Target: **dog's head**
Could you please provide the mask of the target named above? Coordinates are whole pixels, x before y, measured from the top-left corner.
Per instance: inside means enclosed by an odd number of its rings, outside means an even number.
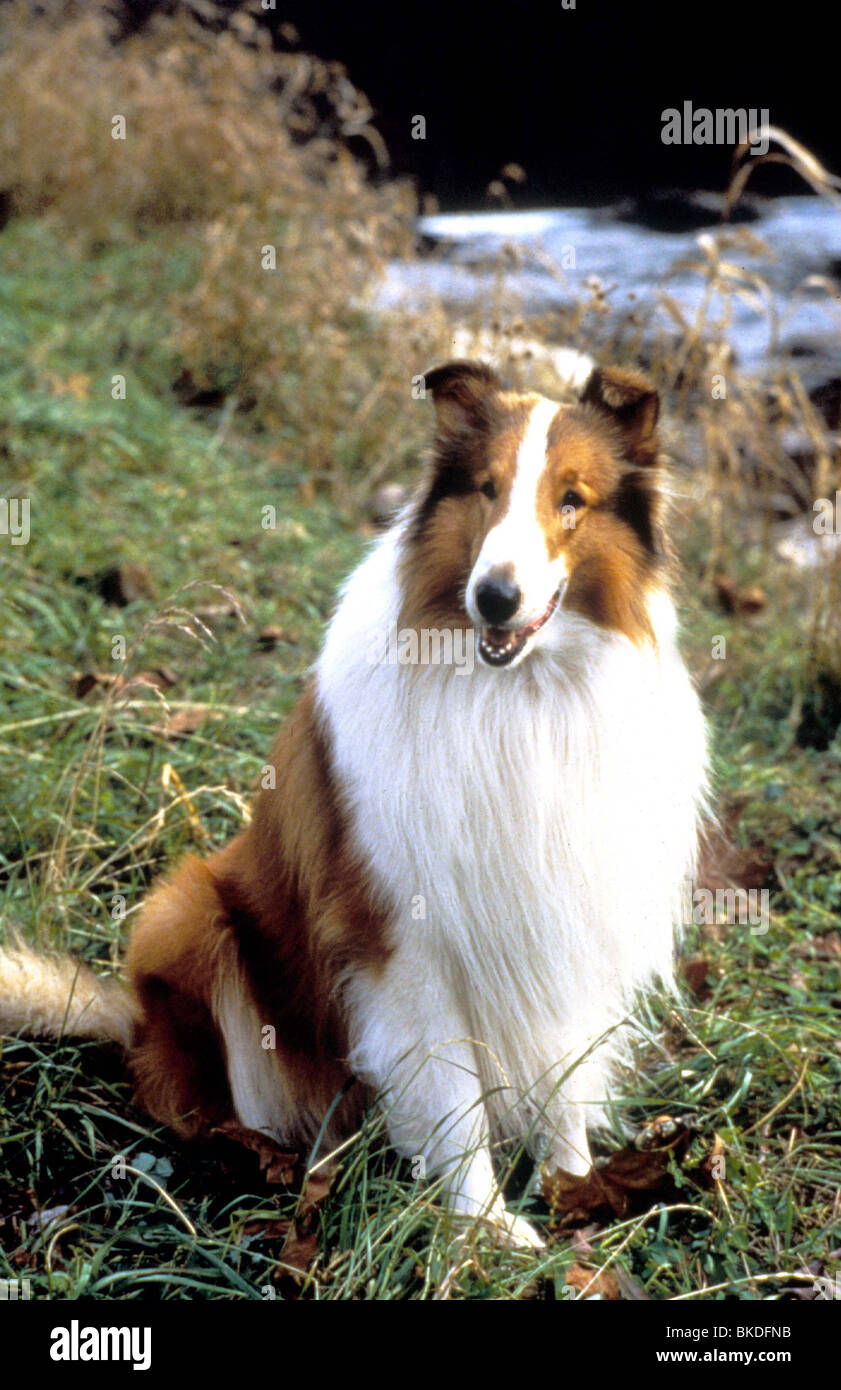
[[[664,479],[655,435],[660,401],[653,386],[639,373],[611,367],[594,369],[577,403],[563,406],[542,396],[507,391],[491,368],[474,362],[451,362],[425,374],[426,389],[433,397],[436,414],[435,453],[431,476],[419,498],[411,524],[407,582],[423,621],[443,621],[477,628],[480,660],[492,667],[513,667],[538,646],[552,646],[561,610],[577,612],[600,626],[621,631],[637,642],[651,635],[648,597],[662,580],[666,554],[664,527]]]

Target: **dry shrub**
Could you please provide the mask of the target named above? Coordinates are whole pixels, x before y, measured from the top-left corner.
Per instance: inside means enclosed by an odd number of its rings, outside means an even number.
[[[273,52],[268,32],[244,9],[231,16],[222,31],[199,24],[188,7],[155,17],[137,33],[117,42],[118,20],[107,5],[50,0],[12,0],[0,16],[0,136],[5,188],[19,214],[53,212],[69,231],[107,235],[114,224],[207,220],[254,199],[274,198],[287,209],[312,205],[313,187],[324,186],[328,213],[331,190],[365,189],[364,176],[333,171],[343,159],[342,138],[351,135],[366,138],[382,159],[381,140],[366,120],[370,109],[339,67],[302,53]],[[117,115],[125,119],[126,139],[113,138],[112,123]],[[213,19],[214,6],[202,6],[206,19]]]
[[[420,413],[412,404],[411,380],[445,339],[439,320],[369,319],[363,305],[388,256],[411,254],[415,197],[407,183],[372,181],[348,149],[348,137],[367,142],[380,166],[386,158],[366,101],[339,67],[306,54],[274,52],[268,34],[245,8],[225,18],[205,4],[201,25],[186,7],[158,16],[138,33],[116,42],[115,20],[104,5],[14,0],[0,18],[0,152],[14,212],[48,215],[84,249],[101,240],[127,239],[151,224],[178,224],[201,248],[196,283],[171,305],[186,386],[231,397],[258,424],[272,429],[311,478],[328,480],[341,506],[353,509],[369,481],[396,467],[421,436]],[[126,139],[111,138],[115,116],[125,117]]]
[[[274,436],[279,449],[317,484],[326,483],[343,511],[355,512],[365,493],[386,474],[401,470],[416,452],[424,433],[424,418],[412,396],[412,378],[440,355],[447,340],[444,315],[374,315],[364,307],[368,288],[376,278],[388,229],[374,200],[380,193],[368,189],[368,209],[351,164],[339,162],[329,191],[320,189],[316,205],[287,216],[270,200],[235,207],[207,227],[199,279],[193,289],[177,301],[178,345],[189,375],[199,389],[233,392]],[[338,183],[342,175],[348,179],[344,192]]]

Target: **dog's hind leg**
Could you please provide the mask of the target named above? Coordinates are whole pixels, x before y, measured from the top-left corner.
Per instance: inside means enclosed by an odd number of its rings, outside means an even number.
[[[127,973],[142,1010],[130,1055],[138,1103],[152,1115],[186,1137],[195,1137],[234,1115],[223,1044],[212,1010],[217,975],[231,946],[225,917],[208,864],[197,858],[189,858],[147,898],[131,937],[127,955]]]
[[[127,962],[130,980],[143,1009],[131,1056],[139,1104],[184,1135],[198,1135],[229,1118],[291,1147],[313,1143],[329,1111],[333,1117],[324,1142],[344,1134],[362,1112],[363,1091],[338,1099],[350,1076],[338,1054],[319,1054],[315,1038],[296,1039],[290,1025],[291,985],[271,940],[257,953],[255,933],[239,900],[235,841],[207,861],[190,858],[148,898],[130,941]]]

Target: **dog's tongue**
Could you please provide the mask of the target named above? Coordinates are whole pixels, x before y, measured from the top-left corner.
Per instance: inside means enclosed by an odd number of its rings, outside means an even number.
[[[485,640],[494,645],[504,645],[516,635],[516,634],[509,630],[490,626],[484,629]]]

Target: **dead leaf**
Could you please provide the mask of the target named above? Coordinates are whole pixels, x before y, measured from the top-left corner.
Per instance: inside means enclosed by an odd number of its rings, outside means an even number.
[[[317,1230],[319,1209],[329,1193],[339,1166],[325,1164],[316,1171],[307,1175],[287,1239],[280,1253],[280,1259],[300,1274],[305,1274],[317,1253]]]
[[[773,869],[773,861],[761,846],[743,850],[732,842],[737,833],[744,802],[730,807],[720,818],[718,823],[707,828],[700,842],[695,888],[712,892],[759,889],[767,884]],[[716,940],[721,938],[726,928],[723,924],[704,923],[704,932]]]
[[[140,672],[125,682],[125,690],[129,691],[136,687],[163,690],[170,688],[176,683],[176,678],[169,668],[162,667],[151,670]]]
[[[150,572],[142,565],[122,563],[110,567],[98,576],[96,583],[97,589],[104,601],[114,606],[124,607],[137,600],[154,596],[155,588]]]
[[[243,1126],[234,1121],[227,1121],[211,1130],[211,1134],[220,1136],[255,1153],[257,1157],[261,1173],[267,1183],[293,1186],[299,1174],[300,1159],[298,1154],[283,1150],[266,1135]]]
[[[217,408],[225,402],[225,392],[213,386],[209,381],[198,379],[185,367],[173,382],[172,388],[181,405],[208,408]]]
[[[586,1290],[585,1298],[598,1296],[607,1301],[621,1301],[622,1296],[614,1273],[610,1270],[602,1272],[575,1262],[566,1272],[565,1283],[581,1293]]]
[[[220,716],[218,712],[203,706],[192,706],[177,711],[162,723],[151,726],[153,732],[167,739],[174,739],[188,736],[195,731],[207,720],[218,720]]]
[[[298,1205],[297,1215],[299,1219],[312,1213],[321,1205],[329,1194],[334,1180],[338,1171],[338,1165],[325,1164],[316,1171],[307,1175]]]
[[[257,635],[256,644],[259,650],[268,651],[275,649],[280,642],[285,642],[295,646],[299,639],[299,633],[274,625],[269,625],[260,629]]]
[[[702,1185],[712,1189],[722,1182],[726,1161],[726,1147],[720,1135],[714,1133],[712,1146],[697,1169],[695,1175]]]
[[[115,673],[87,672],[74,672],[71,683],[72,691],[77,698],[83,699],[95,689],[103,690],[112,687],[120,681]]]
[[[652,1301],[651,1298],[637,1281],[619,1266],[614,1266],[614,1274],[619,1288],[620,1296],[624,1301]]]
[[[293,1227],[280,1253],[279,1259],[299,1275],[305,1275],[316,1255],[318,1248],[317,1235],[313,1232],[301,1235]]]
[[[696,956],[684,960],[681,965],[681,974],[692,994],[699,999],[708,998],[712,992],[707,983],[707,979],[711,969],[711,963],[706,957]]]
[[[731,577],[720,575],[715,578],[716,593],[720,607],[725,613],[746,616],[751,616],[761,611],[766,606],[767,600],[763,591],[758,586],[740,587]]]
[[[289,1218],[267,1218],[263,1220],[256,1220],[245,1224],[242,1229],[243,1235],[270,1240],[278,1239],[286,1241],[293,1223]]]
[[[570,1222],[584,1220],[606,1207],[619,1217],[625,1217],[630,1211],[643,1209],[653,1202],[674,1200],[677,1190],[668,1168],[670,1153],[682,1157],[694,1136],[690,1128],[679,1122],[675,1122],[678,1130],[664,1147],[640,1150],[633,1146],[618,1151],[584,1177],[575,1177],[560,1170],[542,1173],[542,1194],[553,1216],[559,1215]]]
[[[153,684],[162,689],[170,688],[177,684],[178,680],[178,676],[172,668],[166,665],[162,665],[152,669],[151,671],[142,673]]]
[[[75,1212],[77,1208],[66,1205],[60,1205],[53,1208],[48,1208],[37,1210],[27,1218],[26,1224],[37,1233],[42,1233],[49,1225],[65,1218],[70,1214]]]
[[[77,698],[83,699],[94,690],[104,691],[113,688],[121,691],[125,694],[135,688],[148,688],[162,690],[170,688],[177,682],[177,678],[171,668],[164,666],[140,672],[128,679],[119,674],[94,671],[73,673],[71,687]]]
[[[830,931],[820,935],[809,941],[797,944],[791,948],[793,954],[800,956],[822,959],[836,959],[841,957],[841,935],[835,931]]]
[[[591,1237],[597,1234],[601,1228],[597,1222],[575,1230],[571,1235],[569,1241],[569,1247],[573,1253],[582,1256],[592,1255],[593,1249],[591,1242]]]

